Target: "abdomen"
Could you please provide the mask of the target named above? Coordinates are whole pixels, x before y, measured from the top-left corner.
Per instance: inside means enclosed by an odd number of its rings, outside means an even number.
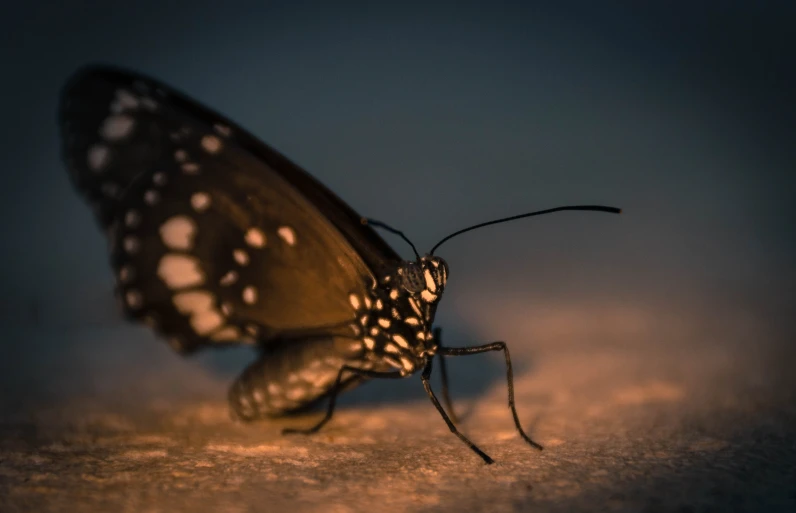
[[[243,420],[253,420],[258,418],[279,416],[308,407],[331,392],[341,368],[346,364],[364,368],[371,367],[363,357],[363,350],[359,341],[340,338],[313,338],[284,340],[269,343],[256,361],[249,366],[234,382],[229,393],[229,402],[236,416]],[[362,383],[365,379],[344,375],[343,383],[347,389]]]

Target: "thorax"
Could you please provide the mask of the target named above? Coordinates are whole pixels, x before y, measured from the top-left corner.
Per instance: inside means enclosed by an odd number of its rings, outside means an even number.
[[[417,290],[411,291],[404,286],[404,268],[400,267],[383,276],[369,287],[367,293],[359,295],[351,293],[349,300],[354,309],[355,319],[352,324],[352,329],[357,337],[361,339],[365,352],[365,357],[371,361],[383,362],[399,371],[404,375],[412,374],[424,366],[428,358],[433,357],[437,349],[437,344],[433,336],[432,326],[438,301],[441,296],[447,269],[437,271],[439,264],[434,266],[432,261],[421,260],[418,265],[426,266],[433,271],[433,276],[427,285]]]

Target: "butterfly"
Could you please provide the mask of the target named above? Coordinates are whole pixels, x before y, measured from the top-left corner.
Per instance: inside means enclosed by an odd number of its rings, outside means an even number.
[[[126,317],[149,326],[178,353],[189,354],[203,348],[247,344],[257,347],[260,355],[232,384],[228,398],[233,414],[244,421],[279,416],[304,409],[327,397],[327,412],[319,422],[305,429],[285,429],[285,433],[315,433],[332,418],[337,395],[374,378],[400,379],[418,373],[428,396],[450,430],[487,463],[494,460],[458,431],[449,395],[445,357],[500,351],[505,354],[509,405],[517,431],[530,446],[543,449],[524,432],[515,407],[510,353],[504,341],[464,348],[446,347],[433,323],[450,272],[447,262],[433,252],[449,238],[486,225],[562,210],[588,210],[618,213],[619,208],[596,206],[565,206],[482,223],[451,234],[421,257],[406,235],[381,222],[362,217],[310,174],[230,120],[156,79],[114,66],[94,65],[77,70],[64,86],[58,111],[63,157],[74,187],[90,206],[108,241],[117,294]],[[415,260],[404,261],[373,228],[384,229],[403,238],[415,252]],[[444,409],[429,383],[435,357],[439,359]]]

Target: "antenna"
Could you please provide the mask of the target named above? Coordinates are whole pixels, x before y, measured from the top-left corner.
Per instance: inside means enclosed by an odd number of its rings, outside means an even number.
[[[420,257],[414,245],[404,233],[389,226],[382,222],[375,220],[363,217],[360,222],[364,225],[371,225],[375,227],[381,228],[401,237],[405,241],[410,245],[415,255],[419,261]]]
[[[577,205],[575,206],[564,206],[528,213],[513,216],[499,219],[478,224],[459,230],[445,237],[432,248],[429,254],[432,256],[437,248],[450,239],[462,234],[482,227],[511,221],[528,217],[551,213],[559,211],[569,210],[592,211],[604,212],[617,214],[621,214],[621,209],[614,207],[591,205]]]

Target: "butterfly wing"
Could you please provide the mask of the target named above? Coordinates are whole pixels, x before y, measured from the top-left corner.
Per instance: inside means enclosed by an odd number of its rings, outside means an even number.
[[[303,170],[235,124],[156,80],[115,68],[93,67],[79,71],[64,88],[60,116],[65,157],[74,185],[95,209],[97,219],[110,238],[113,264],[124,309],[132,317],[152,325],[181,351],[191,351],[203,345],[282,338],[347,323],[355,315],[347,299],[351,293],[362,293],[382,270],[400,260],[396,253],[341,200]]]

